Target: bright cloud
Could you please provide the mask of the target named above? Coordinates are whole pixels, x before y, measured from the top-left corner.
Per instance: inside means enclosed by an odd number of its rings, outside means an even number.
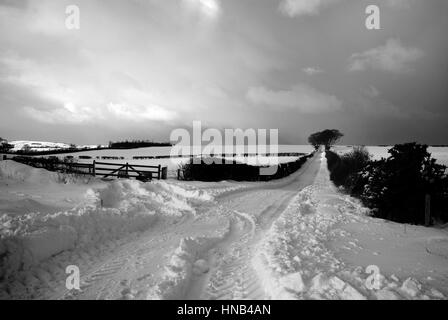
[[[411,6],[412,2],[416,1],[414,0],[387,0],[386,3],[387,5],[391,7],[408,8]]]
[[[274,107],[285,107],[295,109],[303,113],[312,114],[341,110],[342,102],[334,96],[323,93],[305,84],[297,84],[289,90],[274,91],[263,87],[253,87],[249,89],[246,96],[248,100],[255,104],[262,104]]]
[[[399,40],[395,39],[389,39],[385,45],[372,49],[366,51],[362,53],[356,53],[352,55],[350,59],[349,70],[352,71],[363,71],[369,69],[373,69],[397,73],[405,73],[413,70],[412,64],[418,60],[423,56],[423,52],[420,49],[403,46]]]
[[[137,106],[112,103],[107,104],[107,110],[118,118],[139,122],[148,120],[165,121],[174,119],[176,115],[174,111],[167,110],[157,105],[153,105]]]
[[[185,5],[192,11],[197,11],[201,13],[205,17],[213,19],[218,17],[220,15],[221,11],[221,6],[219,0],[182,0]]]
[[[383,108],[385,117],[421,109],[423,104],[429,110],[445,113],[446,95],[442,84],[447,82],[444,66],[447,48],[444,4],[431,4],[414,0],[384,0],[382,11],[387,9],[388,28],[398,40],[388,40],[390,32],[373,33],[367,39],[364,24],[364,4],[368,1],[320,0],[282,0],[272,1],[240,0],[150,0],[108,1],[107,7],[101,0],[77,0],[81,15],[81,31],[69,30],[65,28],[66,6],[71,1],[37,0],[0,0],[0,104],[2,136],[12,139],[64,139],[72,142],[97,144],[118,137],[128,138],[152,136],[167,137],[173,127],[186,126],[199,119],[211,127],[281,127],[283,139],[296,144],[317,126],[345,127],[349,123],[383,125],[383,121],[371,124],[371,115],[366,112],[354,112],[364,105],[374,113],[377,108]],[[397,73],[410,71],[418,67],[418,71],[401,78],[387,77],[377,78],[366,70],[386,70]],[[440,138],[446,131],[445,115],[439,121],[438,134],[427,133]],[[382,135],[386,141],[392,139],[388,130],[371,137],[371,141]],[[349,65],[352,71],[358,71],[356,78],[340,65]],[[354,101],[355,95],[362,96],[366,103]],[[301,17],[314,16],[309,19],[289,19],[284,17]],[[426,96],[415,91],[417,83]],[[400,9],[410,4],[404,15]],[[405,131],[407,123],[403,123],[399,130]],[[422,37],[429,31],[432,37]]]
[[[0,77],[2,81],[21,87],[33,92],[38,96],[54,105],[60,108],[39,108],[27,105],[22,107],[24,114],[38,121],[45,123],[68,123],[72,124],[91,123],[98,121],[117,120],[124,120],[134,122],[139,122],[147,120],[160,121],[167,121],[176,118],[176,112],[162,107],[157,103],[159,97],[154,94],[121,84],[113,87],[103,86],[93,89],[89,83],[74,81],[69,84],[64,84],[63,78],[53,66],[46,66],[40,65],[28,59],[21,59],[15,56],[0,56],[0,64],[6,67],[9,72],[6,76]]]
[[[26,115],[42,123],[55,124],[81,124],[98,123],[99,121],[108,122],[117,122],[124,121],[137,123],[147,121],[167,121],[176,118],[176,113],[156,105],[147,106],[137,106],[111,102],[106,105],[102,105],[94,107],[82,107],[69,103],[64,104],[62,107],[53,109],[41,109],[30,106],[23,107],[23,110]]]
[[[317,15],[322,8],[326,7],[335,3],[340,0],[283,0],[280,4],[279,9],[282,13],[290,17],[293,17],[305,15]]]
[[[324,72],[323,70],[317,67],[308,67],[301,70],[307,74],[307,75],[312,76],[318,74],[320,74]]]

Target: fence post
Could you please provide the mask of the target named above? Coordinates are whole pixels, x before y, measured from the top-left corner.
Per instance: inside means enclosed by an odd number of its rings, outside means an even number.
[[[93,160],[93,170],[92,168],[93,172],[92,173],[95,178],[96,176],[96,160]]]
[[[428,227],[430,226],[430,211],[431,197],[428,193],[425,198],[425,226]]]
[[[167,178],[167,172],[168,168],[166,167],[162,167],[161,172],[161,178],[162,180],[166,180]]]
[[[126,177],[128,177],[128,163],[126,163],[126,169],[125,167]]]
[[[162,179],[161,178],[161,166],[159,163],[158,168],[158,180]]]

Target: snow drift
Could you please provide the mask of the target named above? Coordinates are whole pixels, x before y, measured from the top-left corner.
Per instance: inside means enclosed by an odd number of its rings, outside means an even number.
[[[0,161],[0,179],[5,180],[14,181],[18,183],[35,185],[62,184],[74,183],[87,181],[90,178],[72,174],[66,174],[55,172],[51,172],[44,169],[36,168],[10,160]]]
[[[152,226],[158,219],[177,219],[185,214],[195,214],[194,203],[213,200],[205,191],[185,190],[178,186],[174,187],[165,182],[143,183],[131,180],[121,180],[110,183],[103,189],[90,189],[85,193],[86,200],[84,204],[68,211],[54,213],[36,212],[20,215],[12,215],[4,214],[0,216],[0,279],[7,279],[14,276],[18,271],[26,271],[30,270],[44,260],[68,250],[88,248],[95,244],[119,238],[130,233],[146,230]],[[41,174],[39,169],[30,168],[28,174],[10,166],[8,170],[2,170],[2,175],[32,181],[37,181],[42,184],[53,179],[52,173]]]

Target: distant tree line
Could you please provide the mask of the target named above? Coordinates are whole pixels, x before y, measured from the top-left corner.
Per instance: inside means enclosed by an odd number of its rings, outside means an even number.
[[[111,141],[109,143],[109,148],[112,149],[132,149],[136,148],[153,147],[168,147],[172,146],[172,144],[168,142],[156,142],[145,140],[127,140],[123,141],[119,141],[115,142]]]
[[[11,144],[9,144],[7,140],[0,137],[0,152],[4,152],[5,153],[9,152],[10,150],[14,148],[15,147]]]
[[[88,151],[101,150],[108,149],[107,147],[103,147],[99,145],[95,148],[87,148],[89,147],[81,148],[77,147],[73,145],[72,144],[69,148],[59,149],[47,150],[43,151],[33,150],[29,145],[25,145],[21,150],[18,150],[14,152],[8,152],[11,153],[16,154],[24,156],[35,156],[54,155],[59,154],[76,153]]]
[[[261,166],[248,165],[234,160],[233,163],[227,163],[222,159],[211,157],[205,159],[201,159],[200,163],[196,163],[192,157],[189,162],[188,162],[180,166],[178,173],[178,180],[215,182],[227,180],[240,181],[268,181],[280,179],[286,177],[300,169],[306,161],[314,155],[314,153],[302,156],[295,161],[286,163],[282,163],[277,166],[277,171],[272,175],[260,175],[260,170]]]
[[[131,140],[119,141],[115,142],[111,141],[109,142],[109,146],[105,147],[99,145],[95,148],[81,148],[74,144],[71,144],[69,147],[65,148],[49,150],[42,151],[33,149],[31,145],[24,145],[22,149],[13,152],[11,151],[14,147],[14,145],[10,144],[6,139],[0,138],[0,152],[5,153],[12,153],[20,155],[27,155],[31,156],[42,155],[48,155],[59,154],[74,153],[78,152],[99,150],[110,149],[130,149],[148,147],[169,147],[173,145],[168,142],[156,142],[145,140]]]

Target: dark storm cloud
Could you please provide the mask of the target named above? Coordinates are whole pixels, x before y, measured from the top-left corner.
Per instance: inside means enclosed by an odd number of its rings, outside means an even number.
[[[448,42],[446,37],[448,5],[446,1],[380,0],[382,31],[367,31],[364,25],[367,1],[327,0],[269,0],[251,1],[229,0],[141,0],[125,1],[85,0],[77,1],[81,11],[81,30],[73,31],[65,29],[65,7],[72,2],[47,0],[13,1],[1,0],[0,5],[0,109],[12,119],[1,117],[2,136],[10,138],[60,140],[82,143],[103,143],[119,137],[154,138],[167,139],[172,128],[188,126],[195,120],[202,120],[208,127],[279,128],[282,142],[304,143],[309,133],[326,127],[339,128],[346,133],[346,143],[393,143],[406,138],[440,144],[446,135],[448,67],[446,57]]]

